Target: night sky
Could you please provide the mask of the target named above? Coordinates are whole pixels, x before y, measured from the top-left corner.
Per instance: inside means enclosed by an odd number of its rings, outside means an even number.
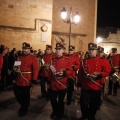
[[[111,27],[120,28],[120,0],[98,0],[98,7],[97,22],[97,27]]]

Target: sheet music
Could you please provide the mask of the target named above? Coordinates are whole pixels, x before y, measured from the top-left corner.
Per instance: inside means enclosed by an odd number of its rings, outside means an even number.
[[[14,64],[14,66],[20,66],[21,65],[21,61],[15,61]]]
[[[43,66],[45,62],[43,58],[42,61],[41,59]]]
[[[56,69],[55,68],[52,64],[50,67],[50,68],[53,73],[56,73]]]

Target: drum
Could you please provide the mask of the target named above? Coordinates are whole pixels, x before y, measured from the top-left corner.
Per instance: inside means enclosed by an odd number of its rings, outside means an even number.
[[[120,79],[117,73],[116,72],[110,75],[110,80],[115,83],[118,82],[119,78]]]

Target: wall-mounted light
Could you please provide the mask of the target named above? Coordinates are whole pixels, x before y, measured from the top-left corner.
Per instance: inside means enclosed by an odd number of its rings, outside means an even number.
[[[43,25],[41,28],[42,33],[43,32],[47,32],[48,28],[46,25]]]
[[[97,38],[97,43],[98,43],[102,42],[102,38],[100,37]]]

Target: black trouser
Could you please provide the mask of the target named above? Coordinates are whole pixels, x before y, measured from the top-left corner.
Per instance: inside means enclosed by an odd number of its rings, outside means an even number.
[[[71,101],[72,100],[72,96],[74,91],[74,80],[70,78],[68,78],[68,83],[67,96],[67,101]]]
[[[13,83],[13,79],[14,81],[16,77],[16,73],[11,70],[11,72],[9,76],[8,77],[8,85],[12,85]]]
[[[81,92],[80,103],[82,115],[83,118],[88,118],[90,120],[95,120],[95,115],[98,108],[100,104],[101,98],[101,90],[84,90],[84,88]]]
[[[46,83],[48,82],[48,78],[46,77],[40,77],[41,82],[40,80],[41,92],[43,97],[48,97],[48,93],[46,89]]]
[[[50,99],[52,107],[53,113],[56,114],[56,115],[58,118],[62,118],[64,114],[64,98],[66,93],[66,89],[64,90],[57,90],[59,91],[50,90]]]
[[[7,73],[4,71],[2,71],[1,74],[1,82],[0,80],[1,84],[1,88],[0,89],[2,90],[5,89],[3,88],[7,86],[6,83],[7,79],[6,81]]]
[[[28,109],[30,102],[30,86],[19,86],[15,85],[14,88],[14,93],[16,98],[18,102],[21,106],[21,108],[20,106],[21,111],[26,111],[24,112],[28,111]]]
[[[109,80],[109,92],[111,95],[113,91],[114,94],[117,94],[118,84],[118,80],[115,84],[112,80]]]

